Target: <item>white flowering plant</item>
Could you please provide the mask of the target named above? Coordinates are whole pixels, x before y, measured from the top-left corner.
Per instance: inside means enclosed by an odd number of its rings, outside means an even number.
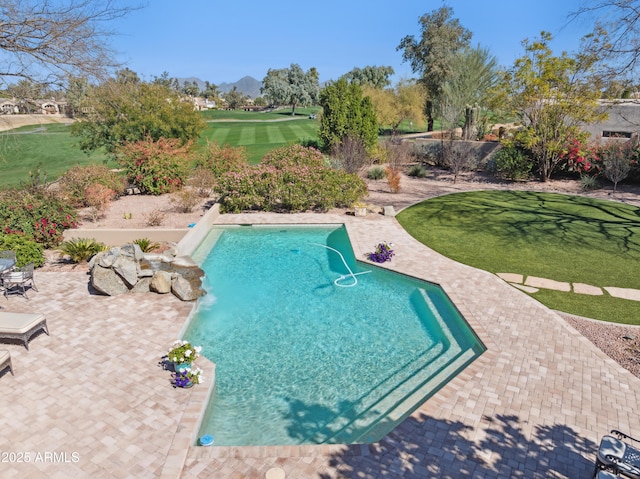
[[[167,354],[169,361],[176,363],[191,363],[199,357],[201,349],[199,346],[193,346],[190,342],[182,340],[178,340],[173,343]]]

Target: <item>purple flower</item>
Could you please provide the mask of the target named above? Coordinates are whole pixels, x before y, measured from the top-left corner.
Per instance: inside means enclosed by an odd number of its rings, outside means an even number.
[[[393,244],[384,242],[378,244],[374,252],[367,254],[368,259],[374,262],[383,263],[391,260],[395,253],[392,249]]]

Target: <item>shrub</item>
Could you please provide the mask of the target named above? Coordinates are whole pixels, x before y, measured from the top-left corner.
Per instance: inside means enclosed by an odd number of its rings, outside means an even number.
[[[147,226],[161,226],[164,222],[166,217],[165,213],[158,209],[151,212],[145,216]]]
[[[202,198],[208,198],[212,193],[217,179],[211,170],[203,166],[197,166],[194,170],[193,174],[188,181],[188,185],[195,189],[196,193]]]
[[[175,191],[181,188],[185,183],[192,160],[190,145],[181,146],[179,139],[160,138],[155,142],[150,136],[144,140],[124,144],[117,149],[117,161],[124,169],[129,180],[133,184],[139,187],[143,192],[154,195],[162,194]]]
[[[400,183],[401,177],[399,168],[395,168],[391,166],[389,166],[385,169],[385,173],[390,190],[391,193],[397,193],[401,190]]]
[[[247,166],[246,155],[246,150],[241,147],[219,146],[216,141],[208,144],[203,154],[196,161],[196,167],[201,167],[210,171],[216,179],[217,178],[231,171],[240,171]]]
[[[325,210],[334,207],[346,207],[363,198],[367,192],[366,184],[356,175],[334,170],[324,165],[324,157],[319,151],[298,145],[273,150],[264,157],[260,164],[237,171],[229,172],[221,177],[215,190],[220,194],[221,209],[226,212],[237,212],[247,210],[286,211]]]
[[[155,250],[159,248],[160,244],[156,242],[151,241],[149,238],[141,238],[133,241],[133,244],[137,244],[143,252],[150,252]]]
[[[412,165],[409,169],[407,173],[408,176],[412,177],[421,178],[425,178],[428,174],[427,170],[421,165],[417,164],[416,165]]]
[[[384,168],[383,168],[379,166],[375,166],[375,167],[370,168],[367,173],[367,178],[374,180],[378,180],[384,178],[385,176]]]
[[[84,195],[86,203],[90,207],[90,211],[93,222],[95,222],[103,215],[105,210],[115,196],[116,194],[113,190],[99,183],[94,183],[86,188]]]
[[[493,168],[495,168],[495,174],[500,177],[511,180],[521,180],[529,178],[534,163],[525,154],[525,153],[512,142],[506,141],[493,158]]]
[[[186,188],[174,193],[170,197],[170,202],[174,207],[177,212],[182,213],[190,213],[197,206],[200,201],[198,196],[194,190]]]
[[[33,261],[35,267],[41,267],[45,262],[44,249],[42,245],[27,237],[23,234],[6,234],[0,233],[0,250],[13,250],[16,254],[16,266],[23,266]]]
[[[340,143],[334,144],[331,148],[331,156],[334,161],[337,168],[343,169],[349,173],[359,173],[365,167],[371,164],[371,159],[368,154],[364,144],[362,140],[356,137],[345,136]]]
[[[103,165],[90,165],[86,166],[75,166],[66,171],[59,180],[60,190],[60,194],[73,206],[77,208],[91,206],[86,200],[85,194],[88,187],[95,184],[99,184],[113,191],[115,197],[119,196],[124,193],[125,185],[125,180],[123,176],[117,172],[115,172]]]
[[[598,189],[600,186],[599,182],[596,176],[589,175],[584,173],[580,175],[580,178],[582,189],[586,191]]]
[[[62,242],[58,250],[65,255],[70,257],[72,261],[77,263],[89,261],[96,254],[107,249],[107,247],[104,243],[96,241],[95,239],[83,238],[76,238]]]
[[[13,190],[5,190],[0,196],[0,224],[4,233],[22,233],[27,237],[41,244],[46,248],[57,246],[62,239],[63,230],[76,227],[76,213],[72,206],[53,194],[43,190],[33,192]]]

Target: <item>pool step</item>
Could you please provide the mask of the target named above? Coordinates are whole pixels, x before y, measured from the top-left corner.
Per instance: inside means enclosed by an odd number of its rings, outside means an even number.
[[[350,408],[341,412],[339,416],[320,430],[313,433],[314,439],[327,443],[342,443],[346,441],[365,443],[370,443],[379,440],[409,415],[421,404],[475,357],[476,353],[470,349],[465,350],[460,346],[436,308],[427,291],[420,288],[412,295],[412,302],[421,315],[428,314],[435,318],[435,323],[429,325],[435,329],[431,332],[440,340],[434,346],[410,362],[402,366],[393,374],[379,383]]]

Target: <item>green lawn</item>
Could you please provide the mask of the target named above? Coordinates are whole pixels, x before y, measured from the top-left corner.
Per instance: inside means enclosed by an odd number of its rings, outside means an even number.
[[[611,286],[640,289],[640,209],[620,203],[559,194],[511,191],[489,191],[451,194],[426,201],[402,211],[397,218],[406,230],[418,240],[444,255],[462,263],[495,273],[504,272],[543,277],[560,281],[585,283],[600,287]],[[543,291],[532,295],[551,308],[598,319],[640,325],[640,303],[611,297],[607,295],[601,297]]]
[[[288,121],[266,122],[247,121],[237,122],[218,122],[208,123],[208,127],[201,136],[200,143],[216,141],[219,145],[241,146],[246,149],[249,163],[254,164],[258,163],[267,152],[275,148],[306,140],[317,140],[318,120],[312,120],[306,118]]]
[[[97,163],[101,164],[107,160],[107,156],[100,151],[88,156],[76,146],[77,139],[70,136],[68,125],[55,124],[49,125],[27,126],[5,132],[0,132],[0,161],[2,173],[0,177],[0,188],[11,186],[18,186],[23,182],[27,181],[30,172],[34,171],[40,166],[42,171],[46,172],[48,179],[56,178],[73,166]],[[115,163],[108,162],[108,166],[115,167]]]

